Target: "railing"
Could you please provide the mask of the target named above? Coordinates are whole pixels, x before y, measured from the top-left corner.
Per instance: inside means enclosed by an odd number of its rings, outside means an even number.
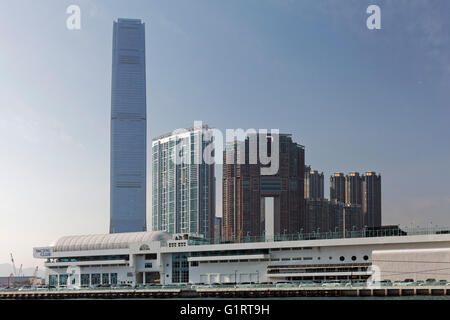
[[[274,237],[256,236],[246,236],[232,237],[228,240],[208,239],[189,239],[189,245],[223,244],[230,243],[241,243],[264,242],[289,241],[308,240],[338,239],[349,238],[361,238],[380,237],[401,236],[424,235],[450,234],[450,228],[405,228],[401,229],[397,227],[391,228],[376,229],[372,228],[365,228],[361,230],[346,230],[346,232],[338,231],[318,232],[304,233],[300,232],[295,234],[287,234],[275,235]]]

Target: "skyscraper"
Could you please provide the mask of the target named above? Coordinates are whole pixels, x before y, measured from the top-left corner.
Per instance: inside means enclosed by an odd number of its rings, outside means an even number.
[[[113,25],[112,72],[111,105],[111,147],[110,170],[110,233],[146,231],[146,82],[145,59],[145,35],[144,24],[141,20],[129,19],[118,19]]]
[[[206,125],[169,133],[153,139],[152,146],[152,230],[160,230],[172,233],[186,233],[195,234],[210,239],[214,239],[215,207],[215,187],[214,164],[206,164],[202,156],[211,139],[211,132]],[[179,159],[175,158],[178,154]]]
[[[292,234],[300,231],[305,208],[304,199],[304,147],[292,141],[291,134],[279,134],[279,169],[277,173],[272,175],[261,175],[261,163],[249,164],[250,153],[248,136],[245,142],[236,142],[228,144],[224,153],[223,178],[223,206],[222,229],[222,239],[239,241],[247,236],[259,236],[266,235],[266,239],[281,234]],[[246,160],[245,164],[238,163],[237,159],[243,156]],[[271,139],[267,136],[267,150],[271,149]],[[246,144],[244,148],[240,148],[242,144]],[[239,154],[244,149],[244,155]],[[260,137],[258,136],[258,146]]]
[[[331,231],[334,227],[334,221],[332,218],[330,221],[330,202],[326,199],[314,199],[305,199],[306,206],[305,211],[305,217],[302,222],[302,233],[321,232],[327,232]]]
[[[330,229],[329,220],[329,201],[324,198],[324,178],[323,173],[320,173],[316,170],[311,170],[311,166],[305,166],[305,178],[304,182],[305,200],[305,213],[301,223],[302,232],[308,233],[320,231],[326,232]]]
[[[359,174],[358,172],[350,172],[350,174],[345,177],[345,201],[346,203],[362,205],[362,178]]]
[[[346,203],[343,208],[343,218],[342,225],[339,225],[339,227],[342,232],[349,231],[360,231],[363,227],[363,222],[362,207],[360,204],[356,204]]]
[[[305,199],[324,199],[324,177],[323,173],[320,173],[316,170],[311,170],[309,166],[305,166]]]
[[[330,177],[330,200],[335,200],[341,202],[345,202],[345,178],[344,173],[334,173],[334,175]]]
[[[376,227],[381,226],[382,221],[381,216],[381,176],[375,174],[377,173],[371,171],[366,173],[363,177],[362,187],[362,191],[363,197],[362,206],[364,221],[364,225],[367,225],[369,227]]]

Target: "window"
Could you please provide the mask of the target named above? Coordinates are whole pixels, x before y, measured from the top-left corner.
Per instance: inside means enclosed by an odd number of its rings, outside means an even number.
[[[191,267],[198,267],[199,263],[198,261],[192,261],[191,263]]]
[[[370,258],[366,255],[364,255],[363,259],[366,261]]]
[[[152,268],[152,263],[145,263],[144,267],[147,268]]]
[[[110,278],[111,276],[111,284],[117,284],[117,273],[111,273]]]
[[[189,278],[189,264],[187,260],[188,258],[188,254],[179,253],[181,254],[176,254],[172,255],[172,282],[177,283],[184,283],[188,282]]]
[[[58,282],[58,275],[49,275],[49,285],[54,286],[56,286]]]
[[[343,257],[342,255],[340,258],[340,261],[344,261],[345,259],[344,255]]]
[[[156,260],[157,258],[157,254],[153,253],[149,254],[146,254],[145,256],[145,260]]]
[[[150,250],[149,246],[147,244],[143,244],[143,246],[142,244],[139,250],[142,251],[146,250]]]
[[[109,281],[109,273],[103,273],[102,276],[102,284],[107,284],[111,283]]]
[[[83,286],[87,286],[89,285],[90,275],[88,274],[81,274],[81,285]]]
[[[66,274],[62,274],[61,276],[60,274],[59,280],[59,284],[62,285],[67,285],[67,283],[68,275]]]
[[[92,274],[91,277],[91,284],[93,285],[100,284],[100,274]]]
[[[356,256],[353,256],[351,257],[352,261],[356,261]]]

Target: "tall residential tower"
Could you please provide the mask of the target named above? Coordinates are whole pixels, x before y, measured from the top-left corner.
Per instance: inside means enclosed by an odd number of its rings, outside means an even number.
[[[279,134],[279,141],[279,169],[277,173],[272,175],[263,175],[261,169],[263,165],[259,162],[252,164],[249,160],[251,155],[250,140],[248,136],[245,141],[237,141],[227,144],[224,154],[223,175],[223,198],[222,239],[228,241],[241,241],[248,236],[264,236],[268,239],[285,234],[293,234],[300,231],[304,217],[304,166],[305,153],[304,146],[294,143],[290,134]],[[272,136],[266,136],[267,150],[271,150]],[[241,157],[245,159],[245,164],[236,160]],[[259,135],[257,141],[259,146]]]
[[[155,231],[159,230],[171,233],[186,233],[198,235],[213,240],[214,236],[215,212],[215,185],[214,164],[209,164],[205,162],[202,156],[211,141],[211,132],[206,125],[172,132],[153,139],[152,144],[152,227]]]
[[[362,207],[364,220],[364,224],[370,227],[377,227],[382,225],[381,208],[381,176],[376,174],[375,172],[369,171],[363,176],[362,189]]]
[[[338,172],[339,173],[334,173],[334,175],[330,177],[330,200],[335,200],[339,202],[345,202],[345,190],[346,192],[345,183],[345,177],[344,173]]]
[[[113,25],[112,76],[111,103],[111,142],[110,175],[110,233],[146,231],[146,82],[145,59],[145,35],[144,24],[141,20],[129,19],[118,19]]]
[[[305,166],[305,199],[324,199],[324,177],[323,172],[320,173],[316,170],[311,170],[310,166]]]

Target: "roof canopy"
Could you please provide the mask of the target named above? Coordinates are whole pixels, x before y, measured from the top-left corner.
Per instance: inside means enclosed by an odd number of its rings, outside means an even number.
[[[103,234],[92,235],[70,236],[64,236],[57,241],[53,249],[55,251],[70,251],[93,250],[115,249],[128,248],[130,243],[160,241],[165,241],[172,238],[169,233],[162,231],[155,231],[153,232],[139,232],[125,233]]]

